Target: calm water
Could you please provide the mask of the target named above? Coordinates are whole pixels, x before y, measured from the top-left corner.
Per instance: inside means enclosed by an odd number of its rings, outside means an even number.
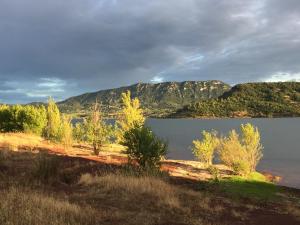
[[[199,119],[151,119],[147,120],[147,124],[151,127],[156,134],[168,140],[169,144],[169,149],[168,158],[192,160],[194,159],[190,147],[193,140],[201,137],[201,131],[214,129],[220,133],[226,135],[230,129],[239,129],[240,124],[249,122],[258,127],[261,133],[261,140],[264,147],[263,153],[264,155],[258,166],[258,170],[272,173],[284,177],[280,184],[288,186],[300,188],[300,118],[281,118],[277,119],[213,119],[209,120]]]

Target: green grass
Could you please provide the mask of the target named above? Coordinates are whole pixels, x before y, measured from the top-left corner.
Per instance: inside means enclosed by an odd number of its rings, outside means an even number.
[[[278,197],[276,195],[279,191],[279,187],[270,182],[266,181],[265,177],[261,174],[256,172],[251,174],[246,178],[238,176],[234,176],[230,178],[221,180],[218,183],[218,184],[222,191],[223,191],[233,197],[240,198],[252,198],[258,200],[274,200]]]

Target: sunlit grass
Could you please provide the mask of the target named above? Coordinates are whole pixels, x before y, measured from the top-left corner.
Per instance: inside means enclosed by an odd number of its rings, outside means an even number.
[[[279,187],[272,183],[267,181],[265,177],[261,174],[256,172],[255,173],[251,173],[248,177],[234,176],[227,179],[223,179],[219,181],[219,185],[224,192],[234,197],[251,198],[253,198],[259,200],[274,200],[279,196],[275,195],[280,191]]]

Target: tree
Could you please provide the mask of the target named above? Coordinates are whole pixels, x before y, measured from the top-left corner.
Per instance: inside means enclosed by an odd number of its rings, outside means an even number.
[[[32,133],[40,135],[46,126],[47,122],[46,110],[44,106],[39,106],[25,105],[27,106],[16,105],[10,106],[2,105],[0,108],[0,132],[25,132]]]
[[[263,156],[262,152],[263,148],[260,142],[260,134],[257,127],[255,127],[249,123],[245,124],[241,124],[242,137],[242,143],[244,146],[246,150],[247,154],[247,159],[250,165],[251,172],[254,172],[258,163],[262,157]]]
[[[73,128],[71,122],[71,118],[69,116],[65,115],[63,115],[62,118],[62,120],[59,132],[59,136],[60,142],[64,145],[65,149],[72,147],[73,139],[73,132],[72,134]]]
[[[143,125],[145,121],[145,117],[143,116],[143,112],[141,108],[140,107],[140,103],[138,99],[137,98],[131,99],[131,95],[130,91],[125,92],[127,93],[122,93],[121,99],[122,105],[122,109],[119,115],[119,117],[117,121],[117,125],[119,129],[117,133],[117,139],[120,143],[124,140],[123,135],[124,137],[125,132],[135,127],[135,126],[139,126]]]
[[[198,140],[194,140],[192,150],[195,156],[202,162],[207,166],[212,165],[212,162],[215,150],[218,148],[220,142],[218,136],[217,138],[216,132],[211,132],[203,131],[202,134],[203,135],[203,139],[202,141]]]
[[[47,118],[48,120],[45,133],[46,137],[51,140],[57,140],[59,137],[59,132],[61,119],[60,116],[60,112],[55,102],[52,98],[49,98],[48,102],[47,111]]]
[[[99,104],[96,101],[93,107],[93,109],[89,117],[84,122],[84,127],[86,135],[86,139],[91,145],[92,143],[93,149],[95,154],[98,155],[100,150],[103,145],[109,142],[109,128],[110,128],[105,122],[102,117],[102,113],[101,113]]]
[[[158,164],[161,158],[166,155],[167,151],[167,143],[160,139],[153,133],[151,129],[145,126],[139,126],[135,125],[134,127],[128,130],[124,134],[123,141],[120,143],[126,147],[126,153],[129,159],[129,162],[136,161],[142,169],[153,169],[158,167]]]
[[[258,163],[262,156],[262,151],[263,147],[260,143],[260,135],[258,129],[249,123],[245,125],[241,124],[241,136],[237,134],[235,130],[230,131],[229,136],[222,140],[221,147],[219,153],[221,161],[226,165],[232,168],[236,172],[241,175],[248,175],[249,173],[254,172]]]
[[[47,114],[46,109],[43,105],[34,107],[36,106],[34,106],[28,105],[23,107],[23,112],[21,113],[23,117],[22,121],[23,129],[24,132],[35,133],[33,134],[41,135],[45,128],[47,124]]]

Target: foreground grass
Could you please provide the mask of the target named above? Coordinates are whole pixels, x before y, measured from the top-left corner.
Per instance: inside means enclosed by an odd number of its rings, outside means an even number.
[[[69,224],[76,225],[91,225],[98,221],[99,213],[90,207],[86,206],[81,207],[75,204],[72,204],[65,200],[59,200],[46,194],[37,192],[29,189],[12,187],[7,190],[0,192],[1,196],[0,209],[0,224],[23,225],[40,225],[44,224],[55,225]]]

